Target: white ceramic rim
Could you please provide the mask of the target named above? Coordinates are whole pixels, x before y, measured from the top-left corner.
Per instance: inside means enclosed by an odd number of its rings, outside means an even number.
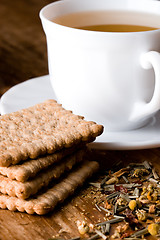
[[[108,10],[120,11],[124,10],[124,6],[128,11],[133,11],[145,13],[154,14],[160,16],[160,1],[148,0],[98,0],[61,0],[49,4],[43,7],[40,11],[39,16],[43,23],[52,25],[53,26],[73,31],[80,31],[82,35],[82,30],[84,34],[93,34],[93,33],[98,35],[107,34],[135,34],[135,32],[125,32],[121,33],[117,32],[97,32],[85,30],[76,29],[71,27],[64,26],[53,22],[53,18],[56,17],[65,15],[70,13],[79,12],[84,12],[83,8],[84,8],[85,5],[85,11],[98,11],[96,10],[104,11],[104,5],[106,5]],[[155,31],[160,31],[160,29],[156,29],[158,30],[144,31],[140,32],[136,32],[136,34],[144,34],[148,33]]]

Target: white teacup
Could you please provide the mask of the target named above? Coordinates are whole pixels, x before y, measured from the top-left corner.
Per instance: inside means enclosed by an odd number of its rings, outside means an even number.
[[[41,10],[40,16],[47,39],[48,55],[49,73],[52,85],[58,100],[67,109],[71,109],[76,114],[83,115],[88,120],[92,120],[104,125],[106,131],[115,131],[136,129],[145,125],[148,121],[160,108],[160,29],[146,31],[134,32],[102,32],[77,29],[77,27],[100,24],[118,24],[139,25],[160,28],[160,1],[138,0],[63,0],[48,5]],[[74,19],[69,17],[69,21],[64,15],[75,17],[81,14],[84,16]]]

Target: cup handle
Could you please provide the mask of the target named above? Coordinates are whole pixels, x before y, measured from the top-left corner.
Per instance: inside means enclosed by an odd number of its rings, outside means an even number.
[[[148,69],[153,68],[155,73],[155,87],[153,95],[151,101],[148,103],[141,101],[143,102],[137,102],[134,107],[132,113],[130,117],[130,121],[137,121],[145,118],[151,115],[160,109],[160,53],[159,53],[155,51],[152,51],[145,53],[141,56],[140,63],[141,61],[141,65],[144,69]]]

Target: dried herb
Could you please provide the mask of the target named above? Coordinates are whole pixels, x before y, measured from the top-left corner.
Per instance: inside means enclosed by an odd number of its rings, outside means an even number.
[[[103,239],[106,240],[107,238],[102,232],[96,229],[95,228],[95,232]]]
[[[93,187],[97,188],[98,192],[102,192],[103,199],[98,199],[98,201],[94,204],[98,211],[105,214],[106,221],[98,223],[95,226],[94,235],[87,240],[93,240],[99,238],[105,239],[110,238],[110,227],[115,226],[115,231],[112,236],[115,238],[133,240],[138,239],[144,235],[150,234],[147,227],[150,225],[151,232],[155,234],[159,234],[159,229],[158,227],[160,223],[160,181],[159,176],[154,167],[147,160],[142,163],[133,163],[129,164],[126,168],[118,169],[119,163],[114,170],[114,167],[112,170],[105,173],[106,174],[100,182],[90,183]],[[155,228],[152,229],[152,222],[154,227],[157,227],[155,231]]]
[[[136,227],[140,228],[141,226],[140,222],[138,220],[132,212],[131,210],[127,209],[126,208],[125,214],[124,212],[126,222],[128,222],[131,227],[131,228],[135,229],[135,227]]]
[[[111,224],[121,222],[123,219],[119,217],[120,218],[117,217],[115,218],[114,218],[110,220],[106,221],[96,224],[96,226],[99,226],[109,223]]]
[[[99,234],[96,234],[87,239],[90,240],[94,240],[98,238],[99,238]]]
[[[148,229],[146,228],[141,230],[140,230],[131,235],[131,237],[139,237],[143,235],[148,234]]]
[[[128,191],[126,187],[123,186],[125,185],[114,185],[115,191],[118,191],[123,193],[127,193]]]

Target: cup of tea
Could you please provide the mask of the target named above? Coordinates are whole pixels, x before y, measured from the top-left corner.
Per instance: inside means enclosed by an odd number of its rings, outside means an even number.
[[[40,16],[47,41],[48,55],[48,63],[50,80],[57,98],[60,103],[67,109],[71,110],[76,114],[83,115],[87,120],[91,120],[104,125],[106,131],[124,131],[139,128],[147,124],[149,120],[160,108],[160,5],[160,1],[138,0],[62,0],[50,4],[44,7],[40,12]]]

